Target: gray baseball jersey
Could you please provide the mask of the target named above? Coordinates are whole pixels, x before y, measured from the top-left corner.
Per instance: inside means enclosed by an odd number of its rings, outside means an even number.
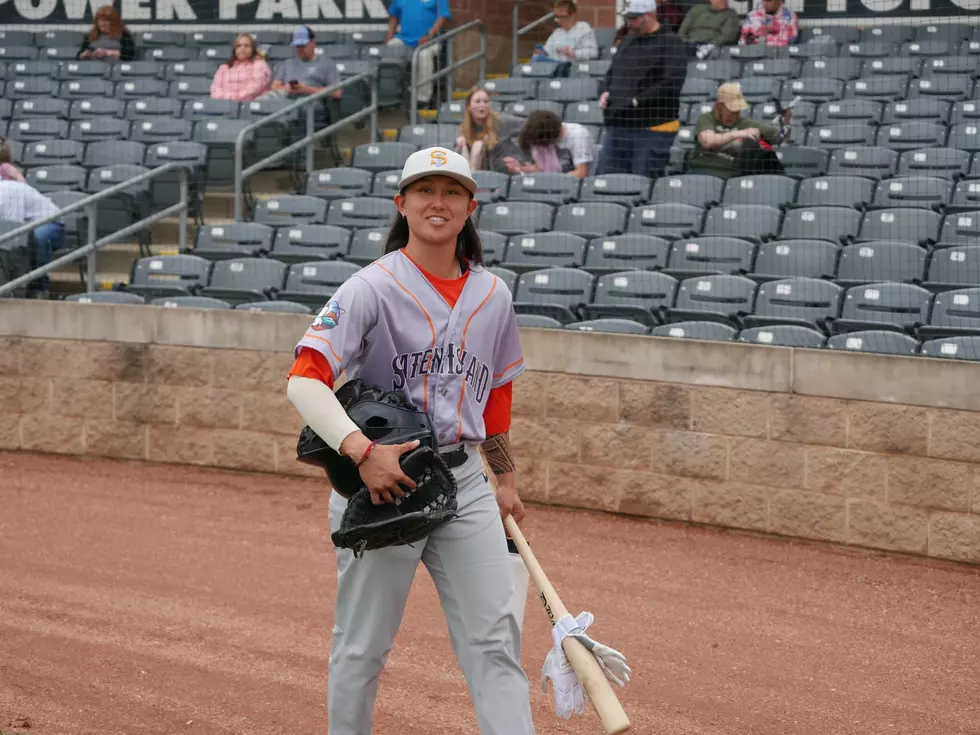
[[[412,261],[398,250],[367,266],[343,283],[297,344],[295,355],[305,346],[318,351],[328,360],[335,377],[341,372],[387,390],[401,390],[418,407],[430,414],[440,445],[481,442],[486,439],[483,415],[490,390],[506,384],[522,373],[525,368],[511,294],[501,280],[480,266],[473,267],[453,309]]]

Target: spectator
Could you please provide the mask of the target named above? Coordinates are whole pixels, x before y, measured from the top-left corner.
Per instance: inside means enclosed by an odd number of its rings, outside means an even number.
[[[695,131],[695,148],[688,166],[688,172],[712,175],[725,179],[748,173],[746,164],[753,165],[760,157],[757,153],[781,142],[785,136],[786,128],[741,116],[749,107],[737,82],[719,85],[716,102],[711,111],[704,113],[698,118]],[[786,110],[782,116],[788,125],[791,121],[791,110]],[[752,173],[763,172],[754,169]]]
[[[393,47],[402,47],[410,53],[419,46],[434,40],[451,17],[448,0],[392,0],[389,9],[389,22],[386,43]],[[418,57],[417,80],[423,81],[434,75],[436,62],[440,49],[440,44],[433,44],[420,52]],[[435,85],[431,80],[418,86],[417,99],[421,107],[431,108]]]
[[[111,5],[104,5],[96,11],[92,27],[83,40],[77,58],[84,60],[101,60],[111,64],[117,61],[132,61],[135,57],[135,44],[132,36],[125,26],[118,10]]]
[[[295,56],[284,61],[277,68],[270,89],[258,97],[263,98],[287,97],[294,98],[312,95],[338,83],[341,77],[335,62],[326,55],[317,56],[315,35],[309,27],[304,25],[297,28],[294,32],[291,44],[295,50]],[[341,98],[343,90],[339,88],[327,96],[336,99]]]
[[[770,47],[783,47],[794,44],[799,34],[799,22],[796,13],[784,5],[783,0],[760,0],[760,4],[747,15],[741,31],[741,44],[750,45],[761,42]]]
[[[269,89],[272,81],[271,71],[265,59],[259,54],[255,39],[249,33],[240,33],[234,40],[232,53],[227,62],[221,65],[216,73],[211,86],[211,98],[216,99],[242,101],[252,101]]]
[[[9,145],[5,137],[0,136],[0,180],[7,180],[18,181],[22,183],[26,183],[25,178],[20,170],[13,164],[13,157]]]
[[[563,123],[557,115],[545,110],[538,110],[530,115],[518,136],[516,155],[505,155],[501,159],[504,169],[511,174],[543,172],[550,173],[566,173],[579,178],[587,178],[589,165],[593,160],[593,142],[588,129],[577,123]]]
[[[46,217],[56,213],[59,208],[49,199],[27,184],[12,180],[0,180],[0,219],[6,220],[22,224]],[[57,220],[36,227],[32,232],[32,268],[38,268],[51,262],[54,252],[63,246],[65,238],[65,227],[61,221]],[[47,298],[51,280],[47,274],[29,283],[27,290],[29,298]]]
[[[620,44],[605,77],[599,103],[604,112],[606,131],[598,167],[597,174],[630,173],[654,178],[661,175],[669,159],[670,149],[679,128],[680,92],[686,77],[686,58],[684,45],[679,36],[661,27],[657,17],[656,0],[628,0],[625,15],[630,29]]]
[[[574,0],[558,0],[554,7],[554,18],[558,28],[550,34],[544,45],[536,48],[531,60],[540,59],[566,62],[599,59],[598,43],[593,29],[587,22],[577,20],[577,7]]]
[[[481,87],[477,86],[470,90],[467,96],[464,117],[457,130],[456,151],[468,159],[472,170],[484,170],[490,167],[490,162],[499,141],[506,140],[519,132],[523,124],[523,120],[511,115],[496,113],[492,111],[489,93]]]
[[[737,44],[740,37],[740,19],[737,13],[728,6],[728,0],[710,0],[706,2],[692,7],[687,13],[678,31],[679,36],[694,50],[701,45],[726,46]]]

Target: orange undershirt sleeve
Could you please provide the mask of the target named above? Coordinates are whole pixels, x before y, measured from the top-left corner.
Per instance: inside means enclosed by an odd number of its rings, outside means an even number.
[[[487,437],[506,432],[510,430],[513,387],[513,383],[508,383],[490,391],[484,413],[485,432]]]
[[[320,380],[333,390],[335,380],[330,364],[322,354],[308,347],[303,347],[290,370],[288,377],[295,376]]]

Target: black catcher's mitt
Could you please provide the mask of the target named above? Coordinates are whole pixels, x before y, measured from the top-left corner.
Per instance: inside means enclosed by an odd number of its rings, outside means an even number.
[[[339,528],[331,537],[336,547],[352,549],[356,558],[366,551],[392,546],[406,545],[425,538],[436,528],[454,517],[457,509],[457,485],[454,477],[445,462],[435,450],[421,446],[401,456],[400,465],[404,473],[413,479],[417,487],[404,498],[397,498],[394,503],[373,504],[368,489],[364,486],[350,498]]]

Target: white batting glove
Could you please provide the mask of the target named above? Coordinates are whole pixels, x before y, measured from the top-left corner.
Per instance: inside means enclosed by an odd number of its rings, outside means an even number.
[[[559,648],[561,640],[567,635],[574,637],[582,643],[594,656],[601,670],[609,681],[616,684],[622,688],[629,682],[632,670],[628,665],[624,654],[591,638],[585,631],[594,621],[594,616],[589,612],[582,612],[574,619],[570,614],[558,620],[553,629],[553,639],[557,638]]]
[[[559,644],[551,649],[546,657],[542,671],[542,689],[544,693],[548,693],[548,680],[552,682],[554,693],[556,713],[560,718],[568,720],[574,714],[585,714],[585,694],[584,689]]]

